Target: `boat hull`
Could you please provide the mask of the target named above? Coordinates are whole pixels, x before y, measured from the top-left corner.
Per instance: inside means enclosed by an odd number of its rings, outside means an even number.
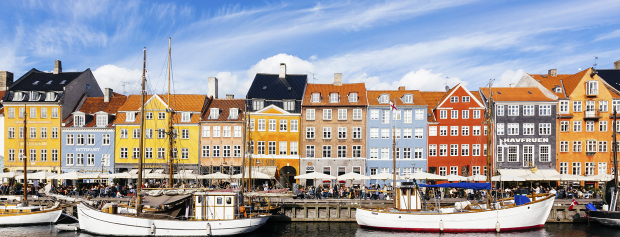
[[[498,210],[474,212],[439,213],[428,213],[416,212],[406,213],[374,211],[366,209],[357,209],[356,214],[356,219],[358,224],[363,227],[389,230],[419,232],[496,232],[521,231],[542,228],[545,222],[548,217],[554,201],[554,197],[550,196],[542,200],[524,205]],[[497,225],[499,222],[499,231]]]
[[[2,214],[0,214],[0,226],[6,226],[29,225],[48,224],[57,222],[58,219],[62,213],[61,209],[58,208],[56,209],[40,211],[29,213]]]
[[[265,224],[269,217],[268,216],[252,218],[229,220],[199,221],[157,220],[105,213],[91,208],[81,203],[78,206],[79,228],[84,231],[101,235],[132,236],[143,236],[147,235],[164,236],[221,236],[234,235],[252,232]],[[208,229],[210,224],[210,234]]]
[[[590,219],[594,220],[604,225],[612,226],[616,227],[620,227],[620,212],[616,211],[590,211],[588,215]]]

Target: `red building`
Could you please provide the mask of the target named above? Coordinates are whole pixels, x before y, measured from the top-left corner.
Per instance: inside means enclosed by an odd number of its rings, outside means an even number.
[[[478,174],[482,175],[486,174],[486,157],[487,145],[486,128],[484,124],[484,117],[485,107],[478,92],[470,92],[461,83],[446,92],[421,92],[423,97],[427,101],[429,113],[428,120],[428,162],[429,172],[444,176],[451,175],[469,176]]]

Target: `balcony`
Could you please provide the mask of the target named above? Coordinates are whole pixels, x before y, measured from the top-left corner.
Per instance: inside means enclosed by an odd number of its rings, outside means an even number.
[[[602,118],[601,112],[598,110],[586,110],[584,113],[584,119],[598,119]]]

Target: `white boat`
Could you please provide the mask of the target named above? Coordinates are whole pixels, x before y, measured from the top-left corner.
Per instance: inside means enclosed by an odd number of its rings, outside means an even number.
[[[555,199],[555,195],[541,195],[532,197],[537,199],[521,205],[516,205],[514,201],[505,199],[491,205],[491,208],[487,208],[487,204],[471,204],[467,202],[457,202],[454,206],[437,209],[433,207],[425,212],[420,199],[420,195],[415,187],[407,186],[400,186],[397,193],[397,209],[390,209],[378,210],[358,208],[356,212],[356,219],[358,224],[363,227],[390,230],[420,232],[497,232],[518,231],[542,228],[549,215]]]
[[[48,209],[45,209],[39,206],[23,206],[19,205],[14,205],[0,206],[0,226],[25,225],[29,225],[46,224],[55,223],[58,219],[62,213],[62,209],[56,206]]]

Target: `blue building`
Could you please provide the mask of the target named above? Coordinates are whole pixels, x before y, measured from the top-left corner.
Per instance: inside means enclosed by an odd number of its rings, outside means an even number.
[[[63,122],[61,130],[62,135],[62,173],[68,172],[77,171],[84,173],[114,173],[115,135],[113,126],[118,108],[125,103],[127,97],[113,92],[110,88],[106,88],[104,97],[88,97],[84,94],[75,109],[69,117]]]
[[[414,172],[427,172],[427,153],[425,149],[427,146],[427,105],[418,90],[405,90],[405,87],[399,87],[399,90],[383,91],[367,91],[368,104],[367,121],[367,154],[366,171],[368,175],[372,175],[380,173],[393,173],[393,137],[395,134],[396,148],[396,172],[399,176]],[[390,101],[395,105],[396,110],[391,110]],[[373,183],[377,180],[370,180],[369,183]],[[380,180],[378,184],[384,184]]]

